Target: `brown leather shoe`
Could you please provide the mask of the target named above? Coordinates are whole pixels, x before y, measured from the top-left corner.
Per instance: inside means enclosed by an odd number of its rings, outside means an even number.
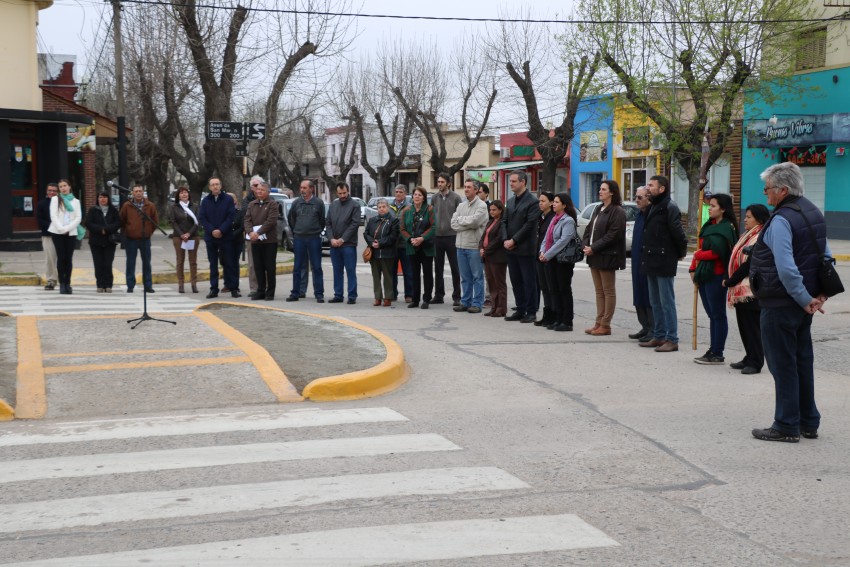
[[[594,331],[595,331],[600,328],[601,324],[597,323],[592,327],[584,330],[585,334],[592,335]]]
[[[678,344],[670,341],[665,341],[663,344],[655,348],[655,352],[673,352],[678,351]]]
[[[386,306],[391,306],[391,300],[387,299],[384,299],[383,302],[383,306],[388,307]]]
[[[604,326],[600,325],[600,326],[590,332],[590,335],[595,336],[602,336],[611,335],[611,330],[610,326]]]
[[[373,303],[373,306],[381,306],[382,300],[380,299],[375,299]]]
[[[666,342],[660,339],[654,338],[650,340],[645,342],[640,342],[639,345],[640,347],[653,348],[659,347]]]

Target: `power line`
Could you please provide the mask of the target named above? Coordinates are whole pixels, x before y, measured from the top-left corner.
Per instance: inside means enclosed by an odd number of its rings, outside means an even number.
[[[362,18],[451,22],[555,24],[572,25],[608,25],[612,24],[635,25],[711,25],[720,24],[729,25],[742,23],[742,19],[690,20],[673,20],[663,21],[641,20],[604,20],[582,19],[543,19],[521,18],[480,17],[423,16],[321,11],[257,7],[248,11],[279,14],[330,17]],[[198,8],[232,11],[235,7],[222,6],[210,4],[189,4],[185,2],[156,0],[123,0],[130,4],[181,7],[192,6]],[[797,23],[807,23],[850,19],[850,12],[835,17],[780,19],[768,19],[746,20],[750,24]]]
[[[91,68],[88,74],[90,79],[94,77],[101,59],[104,53],[107,44],[109,40],[109,35],[112,28],[113,23],[111,17],[105,32],[105,39],[102,46],[97,58],[94,64]]]

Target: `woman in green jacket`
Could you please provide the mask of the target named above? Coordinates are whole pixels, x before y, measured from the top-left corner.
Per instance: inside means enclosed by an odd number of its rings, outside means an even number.
[[[726,289],[722,283],[728,276],[728,266],[731,253],[738,238],[738,228],[731,196],[724,194],[716,194],[711,197],[709,208],[709,218],[700,231],[700,247],[694,254],[690,270],[692,280],[698,287],[703,306],[709,318],[710,324],[710,348],[703,356],[693,359],[697,364],[723,364],[725,359],[723,355],[728,331],[728,325],[726,311]]]
[[[435,218],[433,208],[427,204],[427,193],[424,187],[418,186],[413,191],[413,203],[402,211],[402,219],[400,229],[400,233],[405,243],[407,253],[410,259],[413,277],[412,286],[412,302],[408,304],[408,308],[414,308],[418,306],[424,309],[428,309],[432,296],[434,282],[433,261],[435,253],[435,248],[433,239],[435,234]],[[424,278],[424,293],[423,295],[421,282]],[[420,306],[420,297],[422,301]]]

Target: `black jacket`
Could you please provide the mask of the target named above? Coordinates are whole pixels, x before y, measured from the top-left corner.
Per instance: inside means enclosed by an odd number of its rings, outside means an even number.
[[[379,248],[372,248],[372,258],[395,258],[397,254],[397,242],[399,235],[399,222],[398,218],[389,213],[386,217],[375,216],[369,219],[364,230],[364,239],[367,245],[371,248],[374,240],[378,240]]]
[[[50,212],[50,205],[51,199],[46,197],[39,198],[36,211],[36,216],[41,233],[42,236],[50,236],[51,234],[48,230],[51,223]]]
[[[117,244],[110,241],[109,235],[120,232],[121,223],[118,211],[111,203],[105,216],[99,206],[94,206],[89,209],[85,218],[85,225],[88,231],[90,246],[114,246]],[[106,234],[102,234],[105,230]]]
[[[515,246],[512,250],[507,250],[507,254],[515,254],[519,256],[537,256],[538,249],[537,242],[537,225],[540,214],[538,201],[530,191],[527,189],[520,197],[512,196],[508,201],[504,216],[507,240],[514,240]]]
[[[687,255],[687,238],[684,233],[681,221],[681,214],[677,205],[671,199],[667,191],[654,200],[646,218],[643,236],[643,247],[641,256],[643,272],[648,276],[661,277],[675,277],[679,260]]]

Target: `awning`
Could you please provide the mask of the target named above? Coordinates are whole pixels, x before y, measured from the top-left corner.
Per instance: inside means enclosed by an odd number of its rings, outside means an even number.
[[[47,112],[17,109],[12,109],[0,108],[0,120],[7,120],[19,122],[44,123],[62,123],[70,125],[90,125],[94,122],[91,117],[78,114],[63,113],[57,112]]]
[[[536,161],[511,162],[505,163],[501,163],[493,166],[479,167],[474,167],[466,168],[466,171],[495,171],[517,169],[521,169],[526,167],[540,165],[544,163],[541,159]]]

